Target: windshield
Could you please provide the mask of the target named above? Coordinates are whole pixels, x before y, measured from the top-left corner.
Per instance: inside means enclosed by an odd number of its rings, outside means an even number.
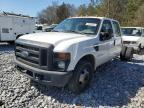
[[[57,26],[55,27],[53,31],[58,32],[70,32],[84,34],[93,34],[91,35],[97,34],[101,20],[100,22],[100,19],[92,18],[70,18],[72,19],[67,19],[62,22]]]
[[[122,28],[122,31],[123,35],[130,36],[141,36],[142,34],[141,30],[137,28]]]

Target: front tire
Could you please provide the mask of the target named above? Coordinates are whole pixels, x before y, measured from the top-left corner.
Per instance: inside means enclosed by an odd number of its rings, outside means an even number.
[[[68,83],[68,88],[73,92],[77,94],[78,94],[84,91],[89,85],[93,75],[93,68],[91,63],[86,61],[80,61],[76,67],[74,71],[73,76],[69,84]]]

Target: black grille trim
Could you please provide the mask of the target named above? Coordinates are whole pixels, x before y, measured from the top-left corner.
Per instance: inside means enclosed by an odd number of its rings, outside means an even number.
[[[24,43],[26,44],[21,43],[23,44],[19,43],[16,43],[15,50],[16,59],[19,61],[31,66],[45,70],[52,70],[53,60],[53,50],[54,46],[50,44],[48,47],[48,45],[45,47],[36,46],[28,44]],[[23,56],[22,52],[24,51],[28,52],[28,56],[27,57]]]

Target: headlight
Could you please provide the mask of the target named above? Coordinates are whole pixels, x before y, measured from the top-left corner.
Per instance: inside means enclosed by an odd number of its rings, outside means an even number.
[[[63,61],[70,60],[70,53],[55,53],[55,55],[54,55],[56,59],[65,60]]]
[[[58,68],[63,69],[65,69],[65,62],[63,61],[57,61],[57,64]]]
[[[54,63],[55,67],[53,67],[57,70],[61,71],[65,71],[67,68],[70,62],[70,56],[71,58],[70,53],[55,53],[54,56]]]

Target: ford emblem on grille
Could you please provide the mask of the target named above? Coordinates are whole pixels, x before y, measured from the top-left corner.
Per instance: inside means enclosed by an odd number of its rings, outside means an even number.
[[[21,56],[25,57],[25,58],[29,56],[29,52],[25,51],[22,51],[21,54]]]

